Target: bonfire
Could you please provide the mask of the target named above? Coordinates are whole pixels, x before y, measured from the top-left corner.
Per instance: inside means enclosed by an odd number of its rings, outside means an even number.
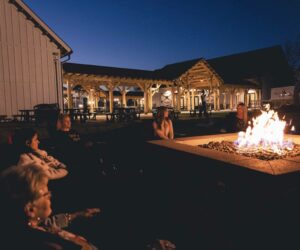
[[[280,119],[277,113],[273,110],[262,111],[261,115],[252,119],[252,124],[250,123],[245,132],[243,131],[239,132],[237,140],[233,142],[226,141],[218,142],[209,142],[208,144],[200,145],[201,147],[213,149],[225,152],[239,154],[264,160],[270,160],[296,156],[300,155],[300,145],[295,144],[289,139],[285,139],[284,131],[286,126],[286,121]]]

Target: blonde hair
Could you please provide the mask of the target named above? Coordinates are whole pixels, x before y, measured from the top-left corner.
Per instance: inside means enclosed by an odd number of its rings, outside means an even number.
[[[43,184],[48,181],[48,178],[44,171],[33,163],[28,164],[20,166],[12,166],[5,170],[1,174],[1,181],[0,179],[1,186],[1,190],[7,199],[13,202],[22,206],[39,198],[40,194],[39,191],[39,187]]]

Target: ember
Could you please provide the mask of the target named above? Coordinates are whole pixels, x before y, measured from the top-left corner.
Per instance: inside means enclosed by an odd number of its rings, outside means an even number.
[[[210,142],[206,144],[199,145],[199,147],[206,148],[234,154],[242,155],[263,160],[268,160],[283,159],[289,157],[293,157],[300,156],[300,145],[296,144],[293,145],[293,149],[292,150],[288,149],[283,149],[280,154],[277,153],[272,150],[264,148],[265,147],[257,147],[253,150],[249,149],[244,151],[240,151],[238,146],[234,142],[226,141],[223,141],[219,142]]]

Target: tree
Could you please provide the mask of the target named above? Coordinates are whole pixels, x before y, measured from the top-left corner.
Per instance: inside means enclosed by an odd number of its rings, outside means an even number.
[[[295,70],[300,67],[300,33],[295,40],[290,40],[285,43],[284,47],[288,62],[293,69]]]

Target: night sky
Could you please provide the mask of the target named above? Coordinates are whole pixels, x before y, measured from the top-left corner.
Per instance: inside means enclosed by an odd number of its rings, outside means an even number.
[[[226,1],[166,0],[45,0],[24,0],[62,39],[70,45],[74,52],[71,57],[71,62],[109,66],[144,69],[157,69],[167,64],[202,57],[207,59],[280,44],[284,44],[288,40],[294,40],[300,33],[300,0],[251,1],[237,0]]]

